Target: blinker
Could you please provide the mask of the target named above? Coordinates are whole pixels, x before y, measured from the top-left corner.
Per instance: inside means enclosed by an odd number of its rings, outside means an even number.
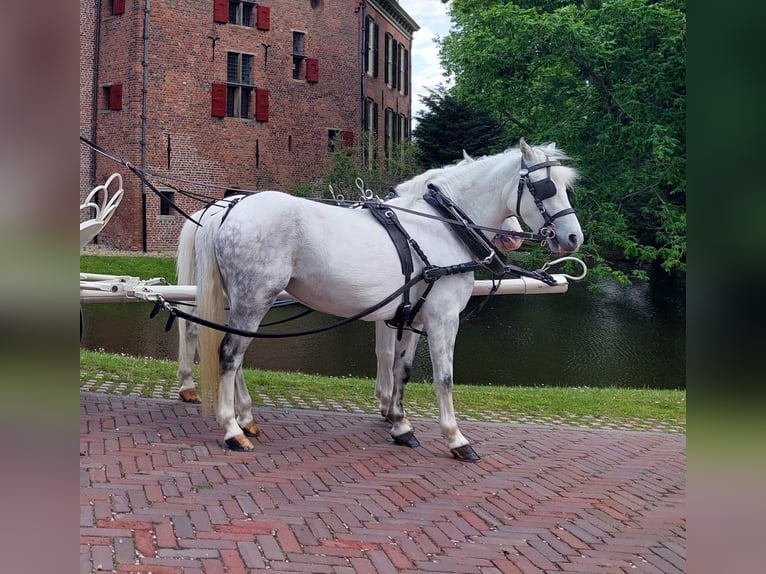
[[[526,183],[536,200],[542,200],[550,198],[556,195],[557,191],[554,182],[549,178],[548,178],[535,182],[528,181],[530,182]]]

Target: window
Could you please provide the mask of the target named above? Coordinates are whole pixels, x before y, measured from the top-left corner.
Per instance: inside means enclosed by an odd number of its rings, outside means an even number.
[[[112,15],[120,15],[125,13],[125,0],[112,0],[111,5],[111,11]]]
[[[392,108],[386,108],[385,113],[384,140],[386,157],[390,157],[397,145],[404,141],[408,141],[410,136],[409,131],[409,118],[403,114],[397,113]]]
[[[174,192],[168,191],[160,190],[160,215],[171,215],[171,210],[173,209],[174,197]]]
[[[305,59],[304,50],[305,33],[293,31],[293,79],[303,79],[304,77],[303,63]]]
[[[229,0],[228,7],[228,23],[246,26],[252,26],[251,22],[253,10],[253,3],[249,1],[235,1]]]
[[[391,108],[386,108],[385,113],[384,133],[385,151],[386,157],[390,157],[396,137],[395,131],[397,126],[394,120],[395,114]]]
[[[121,83],[109,84],[111,85],[104,86],[105,108],[109,110],[122,110],[122,97],[123,87]]]
[[[340,147],[341,135],[341,130],[335,129],[328,129],[328,152],[334,152],[339,151]]]
[[[227,83],[226,116],[245,118],[250,117],[251,113],[250,107],[251,103],[253,88],[252,79],[253,59],[252,55],[233,52],[227,52]]]
[[[378,77],[378,67],[379,51],[378,47],[379,27],[372,17],[367,16],[365,31],[365,58],[364,63],[365,67],[365,71],[369,76]]]
[[[251,27],[256,27],[261,30],[270,30],[270,7],[256,5],[255,0],[213,0],[214,10],[213,21],[217,23],[227,23]]]
[[[371,165],[376,156],[378,125],[378,106],[376,102],[370,98],[366,98],[363,110],[363,139],[362,143],[363,147],[363,161],[365,165]]]
[[[398,83],[397,87],[402,94],[407,95],[409,92],[409,53],[403,44],[398,44]]]
[[[398,131],[399,135],[399,141],[407,141],[410,139],[409,126],[409,118],[403,114],[398,114],[399,123],[399,127]]]
[[[334,129],[328,129],[328,152],[337,152],[343,150],[352,148],[354,143],[354,131]]]
[[[410,76],[409,61],[409,52],[404,45],[396,41],[391,34],[387,33],[385,37],[385,82],[388,87],[399,90],[404,95],[409,93]]]

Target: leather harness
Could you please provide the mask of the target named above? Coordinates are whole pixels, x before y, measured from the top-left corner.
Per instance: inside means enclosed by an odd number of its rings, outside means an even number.
[[[493,274],[502,276],[507,270],[503,256],[489,240],[472,227],[473,223],[468,215],[456,205],[434,184],[429,184],[428,189],[423,198],[439,212],[442,217],[450,222],[454,222],[450,226],[460,239],[479,260],[445,267],[436,267],[430,264],[427,257],[418,244],[406,231],[393,210],[384,203],[377,201],[369,202],[364,205],[387,232],[396,249],[400,262],[405,284],[409,282],[414,269],[411,248],[415,251],[425,266],[423,274],[427,287],[415,305],[411,305],[409,288],[402,293],[402,300],[393,319],[385,323],[397,331],[397,337],[400,341],[405,328],[421,333],[413,328],[412,324],[437,279],[443,276],[471,272],[481,268],[490,270]]]

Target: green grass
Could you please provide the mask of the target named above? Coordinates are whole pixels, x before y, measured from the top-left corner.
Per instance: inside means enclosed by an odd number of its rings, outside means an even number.
[[[175,284],[175,259],[171,257],[160,257],[140,255],[116,255],[112,256],[92,255],[80,255],[80,273],[93,273],[137,277],[143,279],[162,277],[170,284]]]
[[[686,392],[677,390],[570,387],[511,387],[455,385],[453,394],[456,409],[461,420],[559,423],[593,427],[609,426],[642,429],[655,428],[684,431],[686,424]],[[246,369],[244,375],[255,405],[280,406],[296,408],[351,410],[373,413],[377,410],[373,379],[326,377],[299,373]],[[175,398],[177,362],[97,352],[80,349],[80,388],[146,396]],[[409,415],[435,417],[437,412],[435,393],[431,384],[411,382],[406,388],[405,405]]]
[[[453,392],[455,407],[461,419],[485,420],[558,422],[596,427],[608,425],[636,428],[670,427],[675,430],[686,430],[686,392],[682,390],[667,390],[575,387],[516,387],[456,385]],[[244,374],[255,404],[287,406],[299,408],[352,408],[376,413],[377,407],[374,397],[374,379],[325,377],[292,372],[281,372],[247,369]],[[176,362],[96,352],[80,349],[80,382],[82,388],[174,398]],[[80,255],[80,271],[85,272],[132,276],[144,279],[163,277],[170,283],[175,283],[175,258],[140,255],[120,255],[116,256]],[[405,405],[411,415],[435,416],[437,412],[435,394],[432,385],[412,382],[406,388]]]

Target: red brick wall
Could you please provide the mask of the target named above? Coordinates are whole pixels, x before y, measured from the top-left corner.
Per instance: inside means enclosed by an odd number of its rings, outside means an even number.
[[[385,39],[388,32],[398,43],[406,45],[411,60],[411,39],[404,34],[401,29],[382,17],[374,7],[368,5],[367,14],[371,16],[379,26],[379,72],[377,77],[365,74],[365,96],[374,99],[378,104],[379,141],[383,142],[384,126],[384,113],[386,108],[391,108],[397,113],[410,117],[411,103],[411,93],[404,95],[397,89],[393,89],[385,84]]]
[[[213,0],[152,0],[150,17],[147,84],[146,167],[192,181],[221,185],[219,190],[175,181],[183,189],[220,197],[225,187],[290,191],[295,185],[315,182],[332,157],[327,149],[328,129],[351,130],[358,136],[361,122],[360,75],[361,11],[357,10],[358,0],[320,1],[315,9],[308,0],[264,1],[271,9],[271,30],[213,23]],[[141,128],[143,0],[127,0],[125,14],[111,17],[109,0],[105,0],[102,11],[99,83],[123,83],[123,110],[107,111],[103,88],[99,87],[98,144],[139,168]],[[253,83],[270,91],[269,121],[211,116],[211,83],[226,83],[227,51],[253,54]],[[127,249],[141,249],[143,240],[140,180],[109,159],[98,158],[97,183],[117,169],[124,175],[126,195],[114,218],[100,236],[101,242]],[[159,199],[146,188],[147,250],[174,249],[184,219],[179,215],[159,216]],[[312,83],[292,78],[293,31],[305,32],[304,55],[319,60],[319,82]],[[176,194],[179,205],[186,211],[195,211],[203,205]],[[409,97],[390,96],[401,100],[398,107],[409,115]],[[270,45],[266,61],[263,43]],[[381,60],[383,56],[383,31],[381,27]],[[214,58],[212,37],[217,36]],[[386,104],[380,103],[382,133],[382,114]],[[170,163],[168,167],[168,140],[170,147]]]
[[[80,94],[80,135],[89,139],[93,138],[92,114],[93,110],[93,87],[96,40],[96,2],[81,2],[80,11],[80,81],[79,89]],[[81,203],[94,186],[92,173],[94,157],[91,151],[86,147],[80,144],[80,199]],[[80,222],[88,218],[89,214],[80,213]]]

